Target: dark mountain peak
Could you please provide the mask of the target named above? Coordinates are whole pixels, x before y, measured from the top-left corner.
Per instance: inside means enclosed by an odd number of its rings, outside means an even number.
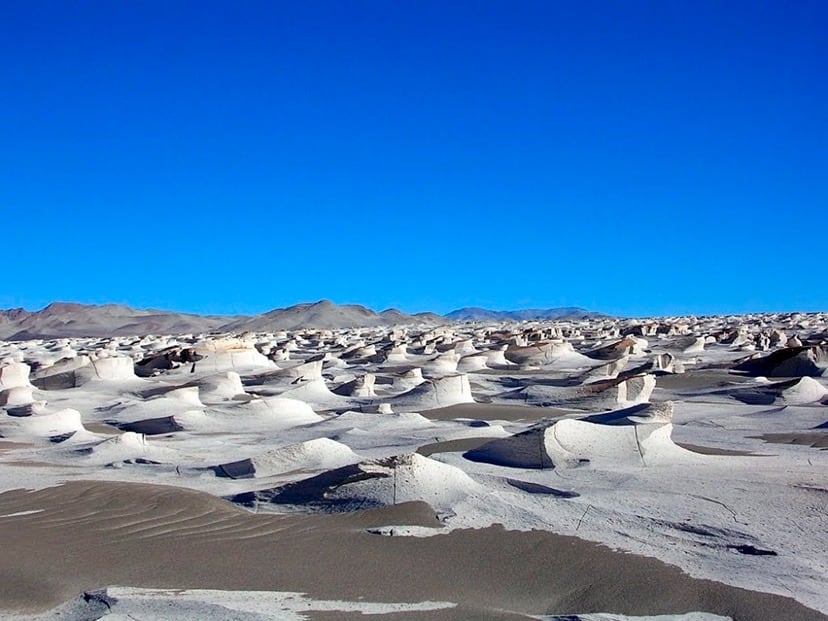
[[[4,317],[9,320],[16,320],[20,318],[25,317],[32,313],[21,307],[17,307],[19,308],[15,308],[4,310],[0,310],[0,317]]]
[[[45,314],[54,313],[75,312],[91,308],[96,308],[96,305],[88,305],[77,303],[56,301],[58,302],[53,302],[37,312]]]
[[[430,318],[416,317],[403,313],[395,308],[378,313],[362,305],[348,304],[338,305],[328,300],[321,300],[314,303],[297,304],[286,308],[275,309],[257,317],[237,319],[226,324],[221,328],[227,332],[243,331],[265,331],[310,328],[334,329],[389,326],[410,323],[439,323]]]

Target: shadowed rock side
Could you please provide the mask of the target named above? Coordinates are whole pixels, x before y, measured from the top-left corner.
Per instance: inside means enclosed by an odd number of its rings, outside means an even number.
[[[799,405],[824,403],[828,394],[828,390],[818,382],[810,377],[807,376],[787,381],[753,385],[716,391],[712,394],[731,396],[742,403],[754,405],[770,405],[775,403],[791,405]]]
[[[628,615],[670,614],[692,610],[707,611],[745,621],[776,619],[825,621],[826,617],[788,598],[745,590],[694,578],[656,560],[621,553],[571,537],[539,532],[509,532],[497,527],[419,538],[371,535],[367,530],[394,524],[435,525],[434,513],[423,503],[406,503],[378,510],[333,516],[289,516],[253,515],[233,508],[223,501],[193,491],[137,484],[76,482],[35,492],[15,491],[0,494],[0,516],[0,536],[4,552],[0,557],[0,569],[5,605],[33,613],[108,584],[177,589],[218,589],[303,592],[313,599],[417,602],[442,601],[458,603],[465,618],[481,618],[469,611],[513,612],[527,614],[572,614],[611,610]]]
[[[801,377],[805,376],[816,377],[822,376],[828,367],[828,345],[788,347],[770,353],[766,355],[754,355],[734,365],[733,370],[745,373],[754,376],[777,377]]]
[[[537,469],[554,468],[555,466],[545,447],[545,438],[547,427],[544,426],[519,433],[508,438],[492,440],[477,448],[465,452],[463,456],[469,460],[514,468],[528,468]]]
[[[184,426],[177,422],[173,416],[146,419],[129,423],[120,423],[116,425],[120,430],[148,435],[162,435],[184,430]]]
[[[672,404],[644,404],[607,414],[591,416],[581,420],[567,419],[539,426],[506,438],[497,439],[463,454],[466,459],[505,467],[539,469],[568,468],[589,464],[607,468],[690,462],[704,459],[699,455],[677,446],[670,437],[671,432]]]

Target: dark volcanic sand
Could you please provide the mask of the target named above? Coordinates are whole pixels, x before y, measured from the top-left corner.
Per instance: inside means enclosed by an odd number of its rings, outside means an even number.
[[[508,619],[507,612],[540,614],[608,611],[636,615],[708,611],[742,620],[780,619],[827,621],[827,617],[785,597],[760,593],[693,578],[658,560],[622,553],[572,537],[540,532],[512,532],[496,526],[477,530],[461,530],[425,538],[382,536],[364,532],[367,527],[391,524],[435,525],[434,513],[425,503],[409,503],[379,510],[328,516],[282,516],[249,514],[217,498],[189,490],[141,484],[75,482],[35,492],[17,490],[0,494],[0,515],[43,508],[41,513],[0,519],[0,606],[8,610],[26,611],[43,610],[78,595],[83,590],[113,584],[146,587],[299,591],[317,599],[413,602],[428,600],[457,602],[463,611],[491,611],[489,618]],[[442,611],[434,619],[463,618]]]

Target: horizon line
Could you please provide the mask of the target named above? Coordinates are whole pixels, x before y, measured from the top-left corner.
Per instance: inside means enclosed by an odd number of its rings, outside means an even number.
[[[474,305],[459,306],[444,313],[432,310],[416,311],[407,311],[393,305],[382,310],[357,302],[335,302],[328,298],[321,298],[315,301],[304,301],[282,306],[275,306],[259,312],[241,313],[203,312],[200,311],[137,305],[123,301],[91,302],[72,300],[54,300],[38,308],[26,304],[0,309],[3,312],[22,310],[29,313],[38,313],[54,305],[73,305],[85,307],[102,307],[113,306],[124,307],[134,311],[152,311],[163,313],[209,317],[221,317],[232,318],[253,317],[280,310],[286,310],[300,306],[311,306],[327,302],[336,307],[351,306],[360,307],[378,314],[395,311],[411,316],[430,314],[445,317],[456,312],[469,309],[500,313],[511,313],[531,311],[543,311],[572,309],[603,316],[608,319],[633,320],[718,317],[756,315],[800,314],[819,314],[828,312],[824,310],[808,310],[798,309],[743,311],[663,313],[648,314],[638,313],[631,314],[621,313],[615,314],[606,311],[591,309],[580,305],[548,306],[535,305],[505,309]]]

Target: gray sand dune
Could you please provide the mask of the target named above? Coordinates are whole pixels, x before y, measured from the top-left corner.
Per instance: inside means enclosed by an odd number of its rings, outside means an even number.
[[[24,448],[28,448],[34,445],[29,443],[19,442],[15,442],[0,438],[0,452],[12,451],[17,449]]]
[[[496,404],[468,403],[422,411],[421,414],[427,418],[434,420],[450,420],[460,418],[476,419],[486,421],[500,420],[513,421],[532,421],[550,418],[555,418],[565,415],[568,411],[554,408],[512,405]]]
[[[691,392],[697,390],[707,390],[715,387],[720,388],[733,387],[753,381],[749,377],[730,374],[726,371],[706,370],[699,370],[692,373],[674,374],[664,374],[657,377],[657,387],[678,392]]]
[[[459,606],[455,608],[428,611],[427,615],[428,621],[468,621],[472,619],[476,621],[517,621],[533,619],[537,619],[537,617],[505,611],[487,610],[471,606]],[[366,617],[361,612],[325,611],[312,611],[306,614],[311,621],[365,621]],[[422,611],[411,611],[405,612],[401,611],[382,615],[378,617],[382,621],[420,621],[424,615]]]
[[[378,510],[330,516],[251,515],[216,498],[193,491],[142,484],[75,482],[35,492],[17,490],[0,494],[0,516],[35,510],[39,513],[0,518],[2,607],[20,611],[44,610],[94,587],[115,584],[160,588],[190,588],[300,591],[314,598],[377,601],[452,601],[467,609],[502,611],[489,618],[508,618],[504,613],[572,613],[610,610],[628,614],[666,614],[700,609],[744,620],[788,619],[825,621],[827,617],[788,598],[740,589],[712,581],[695,579],[659,561],[618,552],[574,538],[536,531],[515,533],[496,526],[422,538],[383,536],[366,533],[368,527],[429,519],[428,505],[414,503]]]
[[[676,445],[687,450],[698,454],[714,456],[744,456],[761,457],[766,456],[746,451],[706,446],[695,444],[680,442],[676,442]]]
[[[768,434],[764,434],[758,437],[768,443],[797,445],[806,446],[819,449],[828,450],[828,432],[824,431],[817,431],[813,432],[788,433]]]
[[[493,438],[489,437],[480,437],[464,438],[431,443],[420,446],[417,450],[418,453],[426,457],[437,453],[446,452],[463,452],[472,450],[491,442]]]

